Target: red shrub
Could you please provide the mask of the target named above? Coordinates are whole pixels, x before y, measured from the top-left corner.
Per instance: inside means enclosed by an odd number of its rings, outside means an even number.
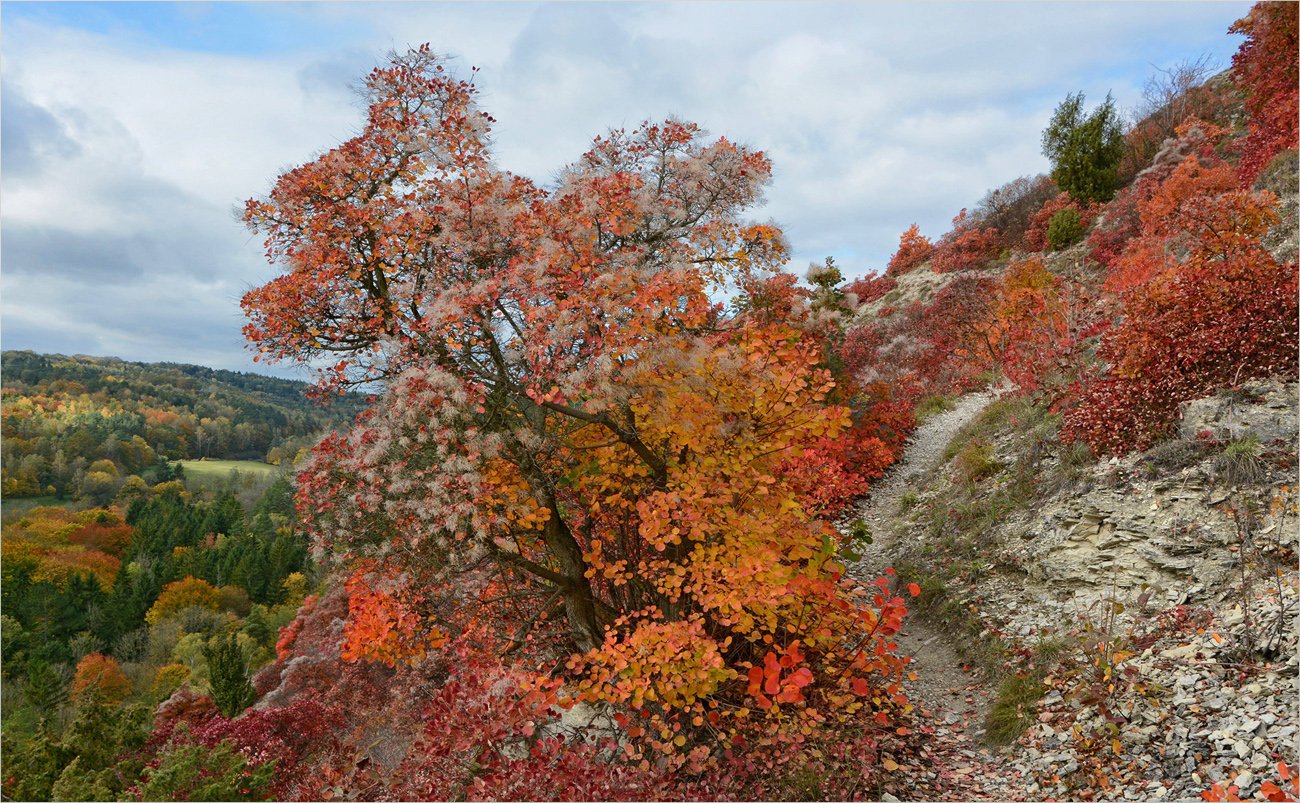
[[[151,738],[151,743],[166,742],[177,725],[183,723],[192,729],[200,728],[214,718],[220,716],[219,710],[210,696],[195,692],[187,680],[165,701],[157,708],[153,725],[153,734],[159,738]]]
[[[76,544],[120,558],[130,544],[134,533],[133,529],[124,523],[108,524],[93,522],[72,533],[69,537],[71,543]]]
[[[880,439],[864,435],[856,430],[851,430],[836,438],[824,438],[813,447],[805,448],[800,456],[787,459],[779,470],[793,481],[795,485],[808,499],[805,509],[810,515],[822,517],[833,516],[854,499],[865,494],[869,489],[869,481],[881,475],[885,469],[897,458]]]
[[[213,747],[225,740],[248,760],[250,768],[260,767],[270,762],[276,762],[269,791],[272,799],[307,799],[301,794],[304,787],[315,790],[319,787],[317,765],[323,761],[335,760],[342,747],[339,735],[347,732],[347,722],[340,709],[324,705],[314,700],[299,699],[284,707],[254,708],[233,720],[205,708],[201,703],[209,698],[200,697],[182,711],[174,707],[164,712],[161,707],[150,738],[150,748],[159,753],[167,744],[196,744]]]
[[[908,273],[918,267],[931,257],[935,249],[929,239],[919,234],[919,225],[914,224],[901,236],[898,251],[891,257],[886,270],[886,276],[895,277]]]
[[[953,219],[953,228],[941,238],[935,249],[931,260],[932,270],[937,273],[946,273],[964,271],[979,268],[996,255],[998,248],[998,232],[996,228],[980,228],[973,220],[969,219],[966,209],[962,209],[958,216]]]
[[[376,663],[343,661],[341,651],[343,630],[349,611],[349,595],[345,586],[340,582],[319,599],[307,598],[294,622],[284,628],[277,649],[279,661],[260,670],[251,681],[263,704],[282,706],[302,697],[317,699],[327,704],[361,707],[378,704],[384,697],[394,674],[391,669]]]
[[[897,281],[889,275],[882,275],[875,274],[854,281],[845,288],[845,293],[855,293],[860,303],[864,304],[873,302],[881,298],[897,287]]]
[[[922,329],[931,345],[919,362],[920,373],[937,381],[951,382],[958,387],[965,387],[974,376],[1000,364],[1006,347],[1005,334],[995,314],[995,307],[999,294],[999,281],[985,274],[969,272],[956,276],[937,293],[922,314]]]
[[[1139,235],[1141,230],[1141,219],[1138,206],[1139,188],[1135,185],[1119,191],[1113,200],[1105,206],[1104,221],[1092,230],[1087,240],[1090,250],[1088,256],[1088,260],[1109,269],[1120,256],[1128,242]]]
[[[883,382],[874,382],[866,385],[855,400],[852,413],[853,427],[851,431],[854,438],[865,444],[872,440],[877,440],[883,444],[890,457],[890,462],[883,465],[873,461],[874,447],[863,450],[863,456],[856,458],[855,465],[883,470],[901,454],[916,425],[914,412],[916,399],[907,397],[899,389]]]
[[[1249,116],[1249,133],[1240,144],[1241,158],[1236,169],[1242,186],[1250,187],[1265,165],[1279,152],[1300,147],[1300,69],[1297,65],[1298,19],[1296,3],[1287,2],[1263,2],[1255,4],[1247,16],[1233,24],[1229,31],[1248,37],[1233,58],[1234,77],[1247,91],[1246,105]]]
[[[1296,263],[1280,265],[1262,248],[1258,239],[1277,218],[1269,209],[1276,202],[1270,197],[1236,191],[1216,196],[1187,196],[1168,216],[1152,217],[1153,223],[1179,233],[1189,254],[1182,262],[1123,292],[1119,321],[1106,332],[1098,353],[1112,368],[1082,385],[1075,407],[1066,414],[1061,431],[1064,441],[1086,440],[1096,452],[1122,453],[1146,447],[1173,428],[1179,404],[1241,381],[1277,373],[1297,374],[1298,294]]]
[[[422,691],[419,698],[405,700],[419,717],[408,738],[394,732],[357,731],[349,744],[350,750],[336,752],[297,789],[300,797],[317,798],[330,795],[385,800],[495,799],[500,800],[641,800],[668,797],[661,773],[631,767],[601,750],[614,751],[613,741],[594,746],[556,734],[554,682],[530,687],[519,674],[487,663],[481,652],[457,643],[448,648],[447,678],[438,688]],[[390,740],[394,755],[381,756],[373,749],[377,741]],[[392,731],[406,726],[395,722]]]

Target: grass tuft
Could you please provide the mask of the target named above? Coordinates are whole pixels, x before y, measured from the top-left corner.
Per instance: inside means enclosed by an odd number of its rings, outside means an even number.
[[[1034,723],[1038,701],[1046,694],[1041,673],[1035,672],[1022,675],[1007,675],[999,685],[998,698],[991,710],[986,722],[986,732],[989,740],[996,744],[1011,744]]]
[[[1268,473],[1264,462],[1260,457],[1260,447],[1256,436],[1250,436],[1246,438],[1232,441],[1226,445],[1222,453],[1215,459],[1214,468],[1220,479],[1225,485],[1234,486],[1257,484],[1266,479]]]

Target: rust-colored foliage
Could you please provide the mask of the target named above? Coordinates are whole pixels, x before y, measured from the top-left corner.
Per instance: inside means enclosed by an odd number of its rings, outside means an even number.
[[[767,158],[722,139],[707,143],[694,125],[672,120],[602,137],[547,190],[496,168],[487,149],[490,118],[478,108],[473,85],[447,77],[439,60],[423,47],[370,74],[368,121],[362,134],[281,178],[267,199],[247,202],[246,221],[267,236],[267,254],[286,272],[244,296],[249,336],[269,358],[321,361],[323,391],[380,379],[387,388],[352,432],[324,439],[299,476],[298,508],[317,544],[345,568],[349,603],[339,659],[419,664],[448,632],[473,634],[473,643],[545,671],[566,651],[584,697],[636,707],[667,729],[727,701],[728,724],[660,738],[644,748],[675,765],[701,765],[749,719],[779,735],[863,702],[883,717],[904,703],[897,686],[901,663],[887,647],[903,608],[901,599],[860,606],[837,558],[841,536],[814,515],[822,505],[799,475],[850,423],[850,410],[829,400],[836,383],[821,364],[826,328],[789,281],[765,278],[788,253],[780,230],[740,218],[758,200],[771,171]],[[798,639],[817,694],[788,694],[768,710],[747,702],[743,676],[769,651]],[[725,318],[708,293],[731,282],[743,289],[735,316]],[[297,652],[306,631],[290,627],[277,647],[281,660]],[[280,672],[278,683],[294,673],[295,657]]]
[[[897,287],[897,281],[891,276],[873,274],[867,277],[853,281],[845,289],[845,293],[854,293],[861,304],[870,303],[882,298]]]
[[[922,318],[922,326],[932,345],[921,362],[922,370],[942,375],[970,376],[1001,365],[1008,345],[1008,334],[996,314],[998,279],[978,272],[965,272],[956,276],[935,295],[933,301],[925,308]]]
[[[92,653],[83,657],[77,664],[71,688],[72,697],[77,700],[87,700],[94,699],[111,704],[119,703],[132,692],[132,683],[121,670],[118,664],[113,658],[97,653]]]
[[[1005,333],[1007,344],[1002,356],[1002,365],[1008,377],[1023,390],[1033,391],[1055,376],[1058,381],[1077,378],[1073,375],[1079,364],[1078,351],[1084,332],[1091,321],[1087,311],[1092,301],[1082,289],[1047,271],[1041,259],[1036,256],[1010,266],[1002,278],[996,311],[999,329]]]
[[[25,567],[34,581],[45,580],[63,588],[73,575],[96,578],[103,589],[111,589],[121,563],[120,556],[134,533],[115,512],[101,509],[74,512],[58,507],[37,507],[16,522],[4,528],[2,560],[5,572],[15,571],[20,565]]]
[[[1231,175],[1223,165],[1207,167],[1191,156],[1142,203],[1143,236],[1130,244],[1108,277],[1108,286],[1117,296],[1119,319],[1104,335],[1098,354],[1110,367],[1083,384],[1075,408],[1068,413],[1061,429],[1064,440],[1086,440],[1096,452],[1123,453],[1148,446],[1172,428],[1179,403],[1240,381],[1276,373],[1295,375],[1297,359],[1297,265],[1279,263],[1260,245],[1260,238],[1277,219],[1272,195],[1232,189]]]
[[[888,263],[885,276],[890,277],[895,277],[908,273],[926,262],[934,253],[934,246],[929,239],[920,234],[918,224],[914,224],[901,236],[899,247]]]
[[[89,549],[96,550],[120,559],[131,542],[134,530],[119,519],[115,522],[94,521],[69,534],[69,539],[72,543],[84,546]]]
[[[1248,37],[1233,58],[1234,77],[1246,90],[1246,105],[1249,116],[1249,133],[1240,146],[1241,156],[1237,171],[1243,187],[1250,187],[1263,168],[1277,152],[1300,147],[1300,74],[1298,44],[1299,13],[1294,2],[1261,2],[1252,7],[1248,15],[1234,23],[1229,32]]]
[[[381,662],[393,667],[398,662],[408,663],[420,660],[430,649],[436,649],[446,643],[446,635],[431,628],[415,610],[420,598],[412,598],[406,588],[391,594],[370,587],[376,577],[360,567],[345,584],[349,597],[349,608],[341,656],[346,661],[364,660]]]
[[[999,234],[996,228],[983,226],[969,216],[965,208],[952,220],[953,228],[940,239],[934,250],[931,260],[932,270],[937,273],[948,273],[972,270],[982,267],[997,254],[999,247]]]

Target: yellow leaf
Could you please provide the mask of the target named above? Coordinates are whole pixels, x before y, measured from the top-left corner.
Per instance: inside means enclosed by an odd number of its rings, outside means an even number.
[[[899,766],[896,762],[891,759],[886,759],[882,762],[882,766],[888,771],[893,771],[898,770]]]

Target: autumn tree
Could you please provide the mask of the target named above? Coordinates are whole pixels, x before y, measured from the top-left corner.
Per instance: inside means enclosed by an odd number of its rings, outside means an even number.
[[[164,586],[156,601],[145,615],[145,619],[149,624],[154,624],[185,608],[193,606],[205,608],[211,611],[216,611],[220,609],[222,598],[221,592],[206,581],[188,575],[183,579]]]
[[[94,699],[109,703],[118,703],[132,692],[132,682],[125,676],[114,659],[96,652],[84,656],[77,665],[71,688],[72,697],[79,701]]]
[[[722,139],[708,142],[695,125],[675,120],[607,134],[545,189],[494,166],[488,149],[491,119],[478,108],[472,83],[454,80],[427,47],[399,56],[367,78],[368,119],[364,132],[316,160],[283,175],[267,199],[248,201],[244,219],[267,238],[267,254],[285,273],[244,296],[248,335],[268,358],[316,362],[325,390],[380,380],[386,389],[352,433],[323,440],[300,474],[299,507],[318,546],[331,551],[349,578],[349,655],[394,663],[418,659],[450,634],[477,633],[499,650],[538,661],[576,649],[570,668],[583,673],[588,697],[653,708],[665,728],[704,719],[704,700],[723,690],[743,700],[751,668],[778,653],[787,661],[772,677],[769,707],[802,703],[805,672],[833,673],[818,694],[868,694],[853,681],[881,673],[896,678],[901,663],[861,651],[896,631],[901,601],[882,596],[875,612],[850,603],[833,529],[812,519],[782,461],[846,427],[849,411],[824,401],[833,385],[814,337],[769,315],[723,316],[708,293],[725,285],[755,288],[786,256],[784,237],[774,225],[746,223],[741,214],[759,202],[771,170],[767,157]],[[672,752],[687,740],[684,734],[650,746]],[[860,634],[858,653],[841,647],[848,632]],[[894,706],[896,687],[877,704]]]
[[[1117,180],[1117,169],[1125,148],[1121,123],[1110,94],[1102,105],[1085,115],[1083,111],[1084,94],[1080,92],[1068,96],[1057,108],[1042,136],[1043,152],[1052,162],[1051,177],[1055,183],[1077,201],[1108,201],[1113,194]]]

